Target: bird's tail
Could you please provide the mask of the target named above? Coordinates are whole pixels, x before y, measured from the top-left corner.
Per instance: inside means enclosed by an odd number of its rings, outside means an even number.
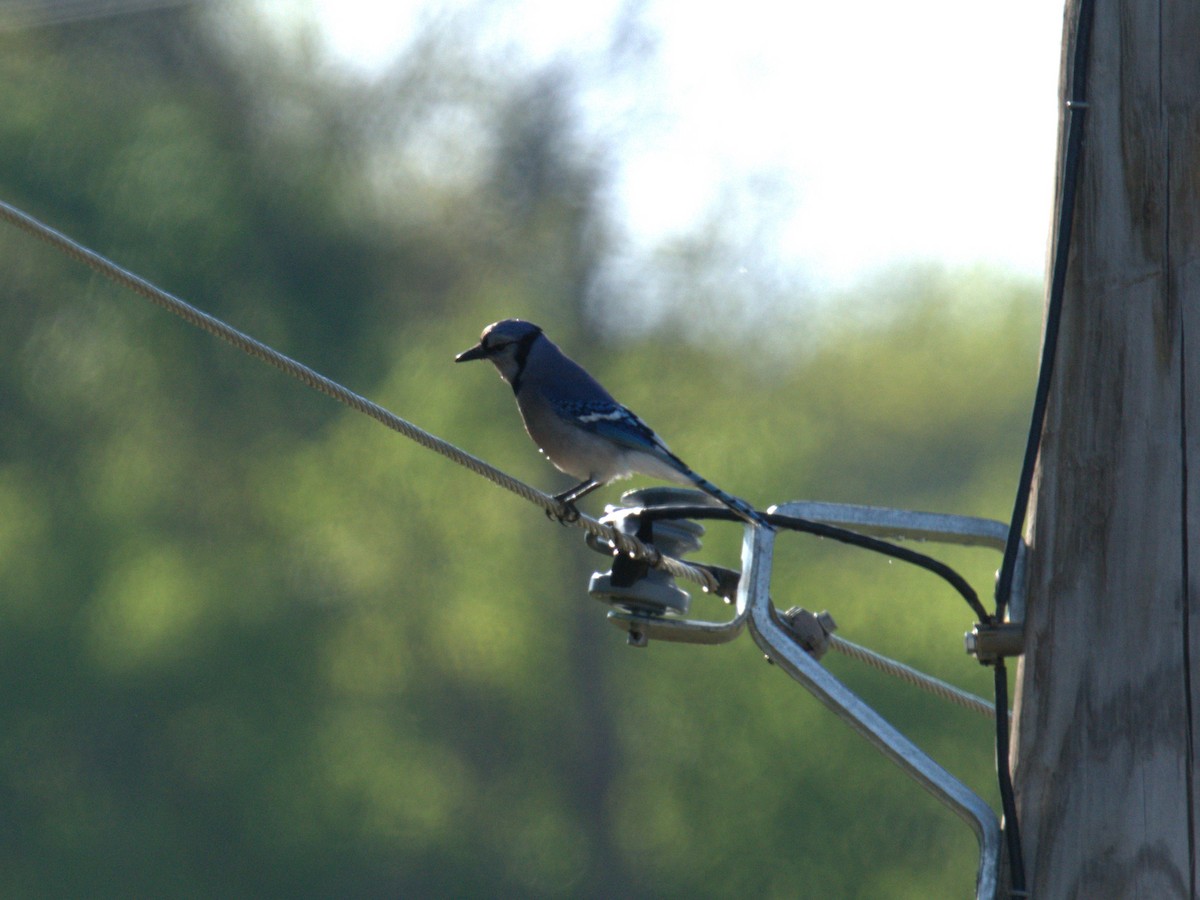
[[[689,469],[684,473],[697,487],[720,502],[750,524],[768,529],[772,527],[765,517],[747,502],[724,491],[711,482]]]

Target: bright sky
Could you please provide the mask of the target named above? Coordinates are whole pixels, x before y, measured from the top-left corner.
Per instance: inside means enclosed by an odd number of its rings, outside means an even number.
[[[862,0],[856,3],[749,1],[717,5],[674,0],[563,2],[556,0],[469,3],[464,0],[309,0],[331,51],[348,66],[367,72],[378,70],[411,39],[421,19],[444,9],[486,8],[489,34],[533,60],[580,59],[595,72],[621,10],[651,37],[654,51],[633,82],[610,79],[585,93],[589,126],[617,149],[619,214],[628,233],[649,244],[690,228],[732,191],[740,215],[761,218],[779,256],[821,285],[844,287],[881,266],[908,259],[999,264],[1035,277],[1042,275],[1051,208],[1057,120],[1056,102],[1062,6],[1041,0],[986,4],[957,0]]]

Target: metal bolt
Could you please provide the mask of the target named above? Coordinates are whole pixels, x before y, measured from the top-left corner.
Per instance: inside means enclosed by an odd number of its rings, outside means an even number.
[[[1023,622],[1004,622],[999,624],[978,624],[969,632],[964,635],[964,646],[967,654],[974,656],[981,664],[988,665],[994,664],[999,658],[1020,656],[1024,651],[1023,644]]]

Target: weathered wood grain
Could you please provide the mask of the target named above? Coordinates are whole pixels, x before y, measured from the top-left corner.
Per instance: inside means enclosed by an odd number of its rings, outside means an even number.
[[[1059,349],[1030,528],[1032,547],[1025,655],[1018,670],[1015,776],[1030,888],[1035,898],[1194,898],[1197,885],[1196,723],[1200,720],[1195,669],[1200,660],[1200,301],[1200,5],[1188,0],[1097,0],[1089,74],[1087,128]],[[1068,23],[1074,19],[1076,0],[1069,0]]]
[[[1189,776],[1191,878],[1190,889],[1194,898],[1200,890],[1200,675],[1200,43],[1200,3],[1172,2],[1163,33],[1164,74],[1163,85],[1168,134],[1168,255],[1168,291],[1180,311],[1182,335],[1183,448],[1185,472],[1184,515],[1186,658],[1189,678],[1186,687],[1190,704],[1188,772]]]

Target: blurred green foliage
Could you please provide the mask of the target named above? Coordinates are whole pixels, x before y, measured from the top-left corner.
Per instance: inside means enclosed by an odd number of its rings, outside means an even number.
[[[748,639],[718,649],[665,645],[630,651],[585,592],[587,575],[605,562],[521,501],[225,348],[10,229],[1,229],[0,411],[0,895],[18,897],[762,896],[927,898],[970,895],[977,853],[969,831],[756,654]],[[690,307],[678,257],[652,332],[610,341],[636,298],[604,295],[604,265],[616,242],[605,216],[602,153],[578,145],[569,77],[494,66],[460,34],[425,39],[379,83],[355,84],[257,39],[253,17],[230,7],[177,10],[5,34],[0,61],[0,193],[168,289],[508,470],[546,488],[565,482],[534,454],[493,371],[450,365],[486,323],[509,314],[535,319],[650,421],[696,469],[760,504],[805,497],[1005,517],[1019,457],[1038,330],[1036,288],[992,272],[891,271],[853,296],[789,305],[786,287],[761,302],[777,312],[760,330],[691,328],[698,307],[710,323],[740,313],[709,294]],[[798,536],[781,541],[775,600],[834,612],[845,635],[986,694],[989,675],[960,653],[970,611],[937,580],[881,559]],[[995,798],[989,723],[830,656],[828,665],[984,796]],[[996,558],[964,551],[949,556],[986,596]],[[736,565],[738,529],[713,526],[703,556]],[[690,255],[690,277],[703,284],[707,254]],[[698,616],[723,615],[711,598],[695,597]]]

